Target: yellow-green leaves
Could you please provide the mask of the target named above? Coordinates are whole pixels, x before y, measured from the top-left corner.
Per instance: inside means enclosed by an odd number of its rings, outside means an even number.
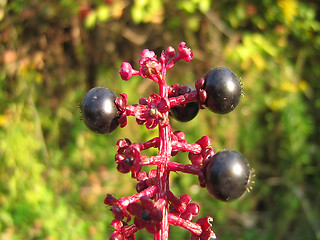
[[[132,8],[131,11],[133,21],[137,24],[142,23],[150,23],[148,22],[155,23],[161,23],[163,20],[163,10],[164,12],[163,5],[163,1],[161,0],[135,0]]]
[[[95,10],[90,11],[86,17],[85,16],[84,24],[86,28],[93,28],[96,24],[98,22],[106,22],[109,18],[110,10],[109,6],[104,4],[105,5],[101,5]]]
[[[178,8],[183,10],[190,14],[192,14],[197,10],[198,10],[203,13],[207,12],[210,8],[211,4],[211,0],[179,0],[177,4]]]
[[[277,3],[278,5],[282,10],[286,24],[290,25],[292,22],[294,18],[298,13],[298,1],[296,0],[278,0]]]

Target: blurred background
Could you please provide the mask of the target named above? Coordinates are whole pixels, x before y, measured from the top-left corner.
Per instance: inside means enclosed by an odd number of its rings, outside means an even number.
[[[76,0],[0,0],[0,240],[36,239],[55,240],[108,239],[112,230],[110,224],[114,215],[102,204],[106,194],[111,193],[117,198],[135,193],[135,181],[127,174],[117,173],[114,159],[116,139],[127,137],[133,142],[146,141],[158,135],[156,130],[148,131],[130,118],[127,126],[108,135],[100,135],[90,132],[81,121],[78,106],[88,89],[97,86],[108,87],[117,94],[127,92],[130,104],[137,103],[138,99],[158,90],[152,81],[135,77],[124,83],[117,72],[122,61],[130,62],[137,70],[140,51],[147,48],[159,54],[170,45],[177,49],[179,42],[185,41],[195,55],[191,62],[179,62],[167,74],[167,84],[179,83],[191,85],[213,67],[220,66],[228,67],[242,79],[244,95],[238,107],[228,115],[217,115],[203,109],[195,119],[187,123],[171,122],[173,129],[185,131],[188,142],[193,143],[206,134],[213,139],[212,147],[217,151],[227,148],[239,151],[248,158],[256,174],[253,190],[238,201],[224,203],[211,198],[205,189],[199,187],[197,177],[186,174],[171,174],[171,190],[178,196],[187,193],[202,207],[199,216],[212,215],[215,221],[212,227],[219,239],[274,240],[320,239],[320,131],[318,124],[320,117],[320,1],[292,0],[176,0],[99,0],[94,1]],[[189,239],[189,231],[176,227],[170,227],[170,239]],[[180,154],[172,160],[188,164],[187,154]],[[153,239],[144,231],[137,233],[137,239]],[[157,154],[154,149],[147,154]]]

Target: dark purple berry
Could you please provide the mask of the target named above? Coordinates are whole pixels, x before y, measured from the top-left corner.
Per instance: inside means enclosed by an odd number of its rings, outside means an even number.
[[[191,120],[198,114],[199,110],[199,105],[197,101],[196,102],[192,102],[184,104],[180,106],[174,107],[171,108],[169,113],[171,117],[181,122],[186,122]],[[179,90],[177,94],[174,95],[177,96],[182,95],[190,92],[194,90],[191,86],[189,86],[181,85],[180,92]],[[173,97],[172,95],[168,97]]]
[[[235,109],[238,104],[239,103],[242,91],[240,79],[231,71],[229,69],[222,67],[218,67],[210,70],[205,77],[205,82],[204,89],[207,93],[207,98],[205,104],[208,108],[210,110],[215,113],[220,114],[225,114],[230,112]]]
[[[104,134],[110,133],[115,130],[118,125],[119,111],[115,103],[116,95],[112,91],[107,88],[101,87],[96,87],[89,90],[82,102],[81,107],[82,114],[82,118],[86,126],[91,130],[97,133]]]
[[[236,199],[243,195],[248,188],[250,184],[251,178],[251,172],[250,166],[247,160],[243,155],[236,151],[230,150],[222,150],[212,156],[205,168],[206,186],[210,194],[219,200],[226,201],[231,201]]]

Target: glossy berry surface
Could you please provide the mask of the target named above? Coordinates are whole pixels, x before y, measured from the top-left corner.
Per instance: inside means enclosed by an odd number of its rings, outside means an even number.
[[[199,105],[197,100],[196,102],[192,102],[184,104],[180,105],[182,106],[172,107],[170,110],[170,116],[177,120],[181,122],[187,122],[193,119],[198,114],[199,110]],[[188,93],[194,90],[192,87],[188,86],[183,86],[188,90],[184,90],[184,88],[182,88],[182,90],[177,96],[187,93]]]
[[[207,165],[205,169],[206,186],[210,194],[219,200],[226,201],[231,201],[236,199],[243,195],[249,186],[251,178],[251,171],[250,166],[247,160],[243,155],[236,151],[230,150],[222,150],[212,156]]]
[[[215,113],[220,114],[225,114],[230,112],[235,109],[238,104],[240,100],[242,90],[241,88],[241,84],[240,80],[233,72],[226,68],[222,67],[218,67],[210,70],[205,77],[205,82],[204,89],[207,93],[207,98],[205,104],[208,108],[210,110]]]
[[[82,118],[86,126],[91,130],[97,133],[104,134],[110,133],[115,130],[118,125],[118,120],[119,116],[118,109],[114,102],[117,96],[112,91],[107,88],[101,87],[96,87],[89,90],[82,102],[81,107],[82,114]]]

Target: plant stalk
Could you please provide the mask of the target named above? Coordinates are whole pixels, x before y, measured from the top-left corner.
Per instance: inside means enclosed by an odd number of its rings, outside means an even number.
[[[162,218],[160,231],[154,235],[154,240],[168,240],[169,229],[168,214],[168,204],[167,193],[169,190],[169,174],[170,172],[167,167],[167,164],[170,160],[172,147],[171,144],[171,129],[170,124],[165,124],[163,125],[159,124],[159,139],[160,137],[159,146],[159,151],[158,155],[162,156],[163,160],[161,164],[157,167],[157,174],[158,180],[157,184],[159,191],[156,195],[156,201],[159,199],[164,199],[166,203],[162,210],[163,218]],[[161,97],[168,99],[168,86],[166,85],[165,78],[166,71],[164,67],[163,67],[161,72],[162,78],[159,82],[159,93]],[[169,122],[168,111],[165,115],[168,121],[164,122]]]

